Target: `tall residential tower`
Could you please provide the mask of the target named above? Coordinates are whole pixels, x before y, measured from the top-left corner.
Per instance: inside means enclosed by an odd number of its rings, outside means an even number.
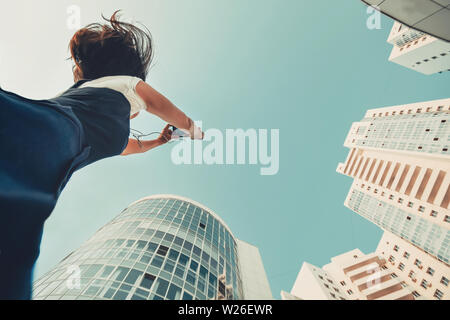
[[[34,299],[115,299],[119,300],[132,299],[168,300],[251,299],[259,300],[272,299],[272,295],[258,248],[235,238],[230,229],[216,213],[195,201],[177,196],[167,195],[158,195],[142,199],[132,204],[120,213],[116,218],[96,232],[94,236],[60,262],[57,266],[35,282],[34,289]]]
[[[450,194],[450,99],[440,100],[369,110],[360,122],[353,123],[344,145],[351,150],[345,162],[338,165],[337,172],[353,177],[353,183],[345,202],[347,207],[374,223],[384,230],[388,231],[409,242],[448,265],[450,258],[450,214],[449,210]]]
[[[305,262],[290,293],[282,292],[282,299],[347,300],[408,300],[427,299],[450,300],[449,280],[450,276],[450,213],[449,209],[450,195],[450,99],[431,101],[369,110],[361,121],[353,123],[344,145],[351,149],[345,162],[338,165],[337,172],[353,178],[353,183],[344,204],[385,231],[375,252],[367,255],[356,249],[333,258],[330,263],[321,268]]]

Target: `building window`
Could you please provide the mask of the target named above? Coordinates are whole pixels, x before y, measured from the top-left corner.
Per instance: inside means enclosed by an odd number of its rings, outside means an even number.
[[[428,274],[432,276],[433,276],[434,272],[435,272],[434,269],[433,269],[430,267],[429,267],[426,272]]]
[[[150,289],[151,288],[153,283],[156,278],[155,276],[149,274],[145,274],[141,282],[140,286],[146,289]]]
[[[424,268],[422,266],[422,262],[420,260],[416,259],[414,263],[414,265],[415,265],[421,269]]]
[[[440,283],[446,286],[450,285],[449,284],[449,279],[447,279],[447,278],[443,276],[440,281]]]
[[[424,279],[423,279],[420,285],[422,288],[427,289],[428,287],[428,281]]]
[[[441,300],[443,296],[443,292],[438,289],[437,288],[433,296],[434,297],[439,300]]]
[[[157,254],[158,254],[162,256],[166,256],[167,253],[169,249],[168,247],[161,245],[160,246],[157,252]]]

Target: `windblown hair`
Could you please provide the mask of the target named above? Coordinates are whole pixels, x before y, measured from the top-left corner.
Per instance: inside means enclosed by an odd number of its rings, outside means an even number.
[[[74,73],[74,79],[79,80],[85,79],[92,80],[106,76],[125,75],[137,77],[145,81],[153,56],[153,46],[151,34],[147,29],[143,30],[129,23],[119,21],[118,10],[108,19],[102,15],[102,17],[107,23],[103,24],[99,23],[93,23],[77,31],[72,38],[69,45],[71,56],[75,64]]]

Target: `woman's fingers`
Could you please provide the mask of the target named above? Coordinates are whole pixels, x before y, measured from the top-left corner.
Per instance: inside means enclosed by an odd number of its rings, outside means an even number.
[[[159,137],[159,140],[164,143],[165,143],[169,142],[172,138],[172,130],[170,129],[171,125],[169,124],[167,124],[162,131]]]

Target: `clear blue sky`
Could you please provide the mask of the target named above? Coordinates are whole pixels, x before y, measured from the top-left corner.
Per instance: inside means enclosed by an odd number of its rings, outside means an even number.
[[[175,166],[170,162],[170,146],[141,156],[109,159],[86,168],[76,174],[68,185],[46,227],[36,271],[37,276],[45,273],[130,203],[144,196],[160,193],[170,193],[189,197],[213,209],[226,221],[236,236],[260,248],[274,296],[278,298],[281,289],[289,291],[304,260],[321,267],[334,256],[357,247],[367,253],[375,249],[381,234],[378,228],[343,206],[352,179],[335,173],[338,162],[344,161],[348,151],[342,145],[352,122],[362,119],[366,109],[448,97],[450,73],[431,76],[425,76],[387,61],[392,46],[385,42],[393,22],[383,17],[381,30],[368,30],[366,8],[357,0],[338,1],[262,0],[230,0],[66,1],[15,1],[3,6],[9,8],[0,22],[0,84],[6,89],[34,98],[50,97],[71,85],[70,63],[64,60],[68,56],[67,45],[73,32],[66,27],[66,8],[72,4],[80,5],[82,25],[99,20],[100,14],[110,15],[115,9],[122,8],[126,16],[142,22],[152,31],[156,46],[156,57],[148,81],[194,118],[203,121],[205,128],[280,128],[280,172],[274,176],[259,176],[259,166]],[[163,124],[149,115],[132,122],[132,127],[145,131],[159,130]]]

